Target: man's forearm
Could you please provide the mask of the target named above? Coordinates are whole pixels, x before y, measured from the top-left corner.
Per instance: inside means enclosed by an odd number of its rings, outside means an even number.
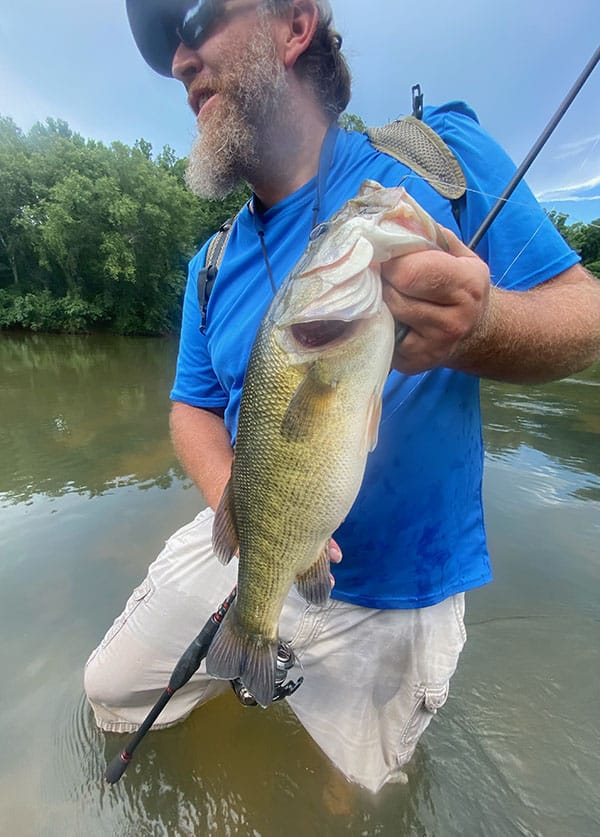
[[[172,406],[170,422],[172,440],[179,459],[186,471],[200,490],[211,507],[216,509],[230,475],[233,453],[229,434],[221,417],[215,413],[175,401]]]
[[[470,337],[465,340],[449,364],[453,368],[484,377],[516,383],[541,383],[566,376],[584,368],[600,358],[600,281],[579,266],[575,266],[557,277],[527,292],[513,292],[492,288],[487,312],[481,324]]]

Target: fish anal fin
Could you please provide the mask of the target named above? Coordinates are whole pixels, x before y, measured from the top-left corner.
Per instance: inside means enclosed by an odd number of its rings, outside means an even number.
[[[316,562],[305,572],[297,577],[295,582],[299,593],[309,603],[321,606],[325,605],[330,597],[331,587],[329,550],[329,542],[327,542]]]
[[[260,705],[265,708],[272,703],[275,687],[275,675],[278,641],[264,637],[249,634],[240,626],[234,604],[218,629],[209,649],[206,660],[206,671],[212,677],[229,680],[239,678]]]
[[[239,538],[235,518],[233,502],[233,493],[230,479],[226,486],[216,511],[213,523],[212,538],[213,549],[218,559],[222,564],[227,565],[239,548]]]

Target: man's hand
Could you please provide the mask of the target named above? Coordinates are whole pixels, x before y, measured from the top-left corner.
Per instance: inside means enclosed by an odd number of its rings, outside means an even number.
[[[404,339],[396,348],[393,359],[393,367],[406,374],[415,374],[435,367],[452,365],[453,358],[460,354],[463,343],[484,324],[488,308],[490,293],[490,275],[488,266],[450,231],[443,228],[450,248],[448,253],[436,250],[423,251],[392,259],[382,265],[383,297],[396,320],[407,325],[410,330]]]
[[[341,550],[339,546],[336,541],[332,538],[329,543],[329,556],[330,562],[335,563],[339,563],[342,559],[342,555]],[[332,574],[330,572],[331,582],[331,586],[333,587],[335,583],[335,580]]]

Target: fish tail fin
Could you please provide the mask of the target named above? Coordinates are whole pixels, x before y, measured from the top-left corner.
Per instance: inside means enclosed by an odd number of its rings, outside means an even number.
[[[208,675],[222,679],[232,679],[239,678],[260,705],[266,708],[272,703],[275,686],[275,673],[278,644],[277,640],[270,640],[264,637],[250,636],[239,623],[234,605],[224,619],[211,644],[206,659],[206,667]]]

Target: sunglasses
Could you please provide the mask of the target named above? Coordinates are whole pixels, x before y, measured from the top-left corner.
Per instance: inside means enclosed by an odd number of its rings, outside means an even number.
[[[226,7],[228,0],[198,0],[186,13],[181,24],[177,29],[177,34],[182,43],[191,50],[198,47],[202,39],[206,37],[211,28],[228,15]],[[232,13],[256,7],[256,3],[247,3],[231,10]]]

